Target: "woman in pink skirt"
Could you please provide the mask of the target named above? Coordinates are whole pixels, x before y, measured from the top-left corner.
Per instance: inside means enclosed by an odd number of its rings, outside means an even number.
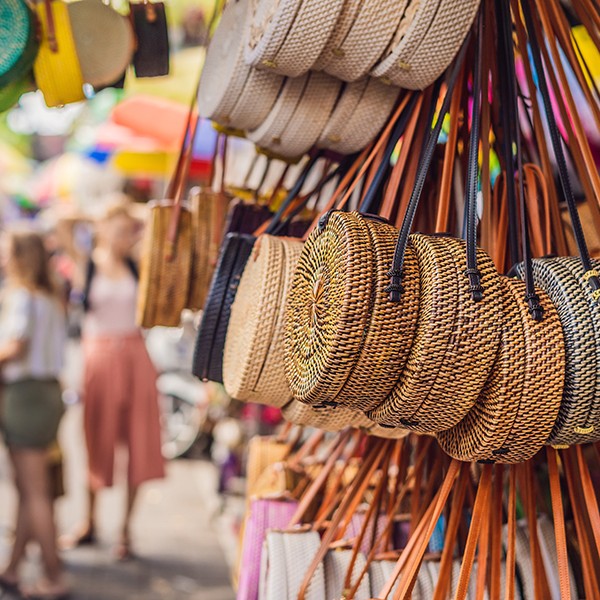
[[[87,524],[70,545],[95,543],[96,530],[94,517],[97,491],[112,486],[116,450],[122,446],[128,450],[128,494],[125,518],[116,556],[123,560],[131,555],[130,522],[140,486],[146,481],[163,477],[164,473],[156,380],[157,374],[148,354],[141,332],[135,323],[137,287],[137,270],[130,256],[136,237],[135,222],[124,205],[116,205],[109,209],[99,225],[96,247],[86,269],[84,296],[85,313],[82,336],[85,363],[83,396],[84,406],[84,425],[89,461],[89,516]]]

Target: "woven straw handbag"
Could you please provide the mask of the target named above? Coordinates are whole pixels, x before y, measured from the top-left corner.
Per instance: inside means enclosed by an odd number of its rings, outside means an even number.
[[[297,158],[306,153],[319,139],[335,106],[341,87],[341,82],[322,73],[313,72],[300,78],[287,80],[271,112],[260,126],[246,135],[259,147],[285,158]]]
[[[304,576],[321,544],[318,532],[299,529],[298,530],[276,531],[272,530],[267,533],[266,541],[261,558],[261,569],[262,573],[258,596],[259,600],[297,600]],[[325,577],[323,564],[320,563],[311,579],[311,583],[305,595],[305,600],[322,600],[326,598],[325,591]]]
[[[294,239],[263,235],[257,239],[241,279],[236,299],[232,306],[224,352],[223,367],[223,377],[225,388],[229,395],[239,400],[257,402],[281,407],[291,399],[283,367],[283,348],[282,339],[285,299],[302,247],[302,242]]]
[[[176,202],[158,202],[151,205],[149,221],[146,228],[143,244],[136,320],[139,326],[147,328],[159,325],[170,327],[179,327],[181,314],[187,303],[191,270],[192,220],[190,212]],[[176,223],[175,236],[171,233],[174,219]]]
[[[230,233],[225,236],[220,252],[219,259],[214,273],[197,336],[192,369],[193,374],[202,379],[223,383],[223,356],[231,309],[237,293],[242,274],[252,251],[256,239],[253,235]],[[316,161],[315,159],[309,161],[269,226],[268,232],[275,232],[281,225],[281,218],[299,193]]]
[[[133,65],[136,77],[150,77],[165,76],[169,74],[169,61],[170,53],[167,21],[164,3],[145,0],[141,2],[130,2],[130,18],[135,35],[136,43],[133,58]]]
[[[599,289],[599,262],[590,260],[570,181],[560,136],[553,110],[545,74],[538,76],[538,84],[544,103],[546,115],[563,191],[568,206],[574,233],[580,253],[579,259],[564,257],[534,260],[533,272],[535,283],[547,292],[556,307],[564,333],[566,356],[566,369],[564,395],[556,423],[547,442],[559,446],[600,440],[600,404],[597,399],[600,382],[597,377],[600,354],[600,340],[597,321]],[[542,67],[539,43],[534,33],[530,33],[532,53],[537,72]],[[534,32],[530,10],[524,10],[529,31]],[[524,268],[520,265],[517,270],[521,275]]]
[[[250,68],[244,61],[244,49],[248,24],[250,0],[241,0],[237,2],[231,2],[225,8],[208,48],[200,82],[198,101],[200,114],[226,127],[236,130],[255,129],[264,121],[274,104],[284,80],[282,76]]]
[[[523,245],[523,255],[526,259],[521,270],[527,284],[503,277],[503,321],[502,340],[492,374],[476,403],[463,420],[452,428],[437,435],[440,445],[451,456],[461,460],[489,462],[517,462],[529,459],[540,450],[552,430],[560,407],[564,384],[565,368],[564,338],[558,313],[547,294],[533,286],[535,280],[530,257],[530,241],[527,227]],[[507,202],[512,205],[514,214],[520,208],[522,220],[526,221],[527,215],[521,142],[516,123],[516,93],[511,84],[501,82],[499,87],[506,118],[507,127],[503,137],[505,157],[508,173],[513,171],[513,147],[517,148],[518,195],[514,178],[504,177]],[[503,16],[501,12],[498,21],[505,32],[507,43],[500,39],[501,54],[509,52],[505,59],[505,82],[514,81],[511,29],[510,21],[502,23],[502,16],[508,17],[508,10]],[[515,226],[510,226],[510,233],[517,247],[519,238]],[[544,313],[536,312],[536,307],[543,307]],[[535,238],[542,237],[539,231]]]
[[[377,408],[367,413],[370,418],[379,423],[406,427],[424,433],[443,431],[458,423],[475,404],[492,370],[500,342],[502,318],[502,291],[500,277],[490,257],[476,246],[477,163],[480,121],[480,94],[475,93],[468,159],[465,209],[466,213],[466,242],[446,236],[409,235],[418,263],[421,282],[417,331],[405,368],[388,398]],[[407,287],[402,280],[403,266],[402,258],[424,183],[423,175],[429,167],[441,125],[439,117],[428,139],[396,247],[389,286],[390,300],[401,300]],[[455,63],[450,84],[440,114],[445,115],[449,107],[452,90],[462,59]],[[477,51],[474,88],[479,91],[481,83],[482,40]]]
[[[354,554],[353,550],[343,546],[331,549],[324,558],[324,566],[326,594],[325,598],[343,598],[346,588],[347,573],[351,565]],[[357,600],[369,600],[371,587],[368,573],[360,580],[360,585],[354,597]],[[358,553],[354,562],[352,572],[349,581],[354,582],[359,576],[366,565],[366,561],[365,557],[362,553]]]
[[[386,85],[372,78],[366,78],[355,82],[346,84],[326,125],[316,145],[321,148],[326,148],[342,154],[353,154],[370,144],[389,119],[400,92],[399,88]]]
[[[292,450],[291,444],[284,440],[276,437],[266,436],[254,436],[248,443],[247,469],[246,486],[247,496],[251,497],[256,495],[255,488],[256,484],[264,471],[270,466],[285,460],[290,454]]]
[[[68,4],[68,12],[71,23],[76,51],[78,56],[84,81],[94,87],[99,88],[110,85],[119,80],[131,62],[134,51],[134,36],[129,20],[117,12],[110,6],[96,0],[77,0]]]
[[[362,0],[357,2],[350,0],[349,5],[340,16],[340,22],[323,51],[317,62],[317,68],[345,81],[355,81],[367,75],[391,42],[407,4],[407,0]]]
[[[391,391],[405,363],[417,324],[419,287],[418,267],[409,249],[407,265],[407,292],[401,303],[389,303],[385,290],[387,283],[386,275],[392,260],[397,234],[392,227],[354,213],[332,212],[309,236],[298,264],[287,306],[285,364],[293,396],[305,403],[323,405],[331,402],[366,411],[379,406]]]
[[[33,67],[36,84],[43,93],[45,102],[50,107],[58,106],[85,99],[83,91],[84,80],[76,48],[70,17],[70,12],[67,4],[59,0],[45,0],[36,5],[36,12],[40,29],[40,46]]]
[[[3,50],[0,56],[0,89],[30,74],[39,46],[37,37],[35,16],[28,4],[19,0],[6,0],[0,6],[0,46]]]
[[[259,592],[261,556],[268,531],[274,529],[280,530],[286,528],[298,508],[298,502],[288,499],[265,498],[251,500],[243,535],[238,586],[237,600],[257,600]]]
[[[429,86],[445,71],[457,54],[473,22],[480,4],[480,0],[468,0],[458,3],[452,0],[410,0],[403,18],[392,42],[383,57],[371,71],[371,75],[380,78],[389,83],[410,89],[423,89]]]
[[[249,33],[246,44],[245,59],[248,64],[255,67],[265,69],[291,77],[297,77],[309,71],[318,59],[333,31],[344,4],[344,0],[331,0],[325,3],[320,0],[257,0],[251,12],[249,22]]]

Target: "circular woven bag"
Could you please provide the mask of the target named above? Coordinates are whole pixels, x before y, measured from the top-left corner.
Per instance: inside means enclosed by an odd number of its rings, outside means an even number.
[[[0,5],[0,47],[2,51],[0,55],[0,88],[21,79],[31,71],[39,45],[36,33],[35,16],[27,3],[20,0],[4,0]]]
[[[274,123],[272,130],[271,141],[262,147],[283,157],[294,158],[301,156],[310,150],[317,142],[325,127],[338,98],[343,83],[323,73],[313,72],[308,75],[308,80],[293,114],[285,127],[278,135],[274,130],[279,130],[279,123]]]
[[[410,89],[423,89],[429,86],[445,71],[457,54],[474,20],[481,0],[464,0],[460,2],[453,0],[412,0],[409,10],[417,8],[410,21],[402,23],[397,33],[389,53],[371,72],[374,77],[381,77],[393,84]]]
[[[574,257],[556,257],[557,258],[534,259],[533,264],[534,279],[537,286],[546,291],[557,310],[563,330],[566,355],[566,366],[564,394],[558,418],[548,440],[551,445],[566,445],[598,441],[600,437],[600,307],[593,299],[584,278],[584,269],[579,259]],[[517,272],[523,277],[523,265],[518,265]],[[600,269],[600,261],[593,261],[594,269]]]
[[[352,22],[345,36],[339,40],[338,45],[333,47],[328,44],[324,50],[325,56],[321,56],[317,62],[318,66],[326,72],[345,81],[355,81],[367,75],[373,66],[384,52],[391,41],[406,7],[407,0],[362,0],[353,16]]]
[[[541,290],[536,291],[545,310],[543,321],[532,320],[525,298],[526,288],[521,281],[502,277],[504,297],[503,309],[504,317],[502,340],[493,371],[481,395],[472,409],[458,425],[437,435],[438,441],[447,454],[458,460],[506,463],[521,462],[534,456],[544,444],[556,420],[562,397],[565,365],[563,336],[557,312],[547,295]]]
[[[393,388],[404,366],[416,328],[419,292],[419,279],[416,259],[409,247],[406,263],[406,291],[401,303],[388,302],[385,291],[388,281],[386,274],[392,259],[397,233],[391,226],[365,218],[357,213],[332,212],[310,235],[304,247],[288,299],[286,322],[285,365],[290,386],[295,398],[309,404],[343,404],[363,410],[377,407]]]
[[[472,299],[468,279],[464,272],[466,264],[466,246],[464,241],[448,237],[414,234],[409,237],[417,257],[421,281],[419,316],[416,334],[406,366],[398,383],[380,407],[367,413],[370,418],[378,423],[405,427],[423,433],[433,433],[448,429],[462,420],[477,400],[492,370],[501,338],[502,316],[502,294],[500,278],[490,257],[481,250],[477,250],[477,262],[484,291],[482,300],[477,302]]]
[[[252,67],[265,66],[275,63],[277,53],[283,44],[302,4],[302,0],[252,0],[252,5],[249,16],[249,24],[245,49],[245,62]]]
[[[268,148],[273,145],[280,143],[281,138],[301,99],[303,93],[308,81],[308,75],[297,78],[287,79],[281,89],[278,97],[270,112],[261,124],[255,129],[247,132],[247,138],[262,148]]]
[[[282,406],[290,400],[291,396],[283,368],[282,336],[285,299],[303,244],[298,240],[281,238],[269,235],[262,235],[257,240],[241,278],[236,298],[232,306],[224,352],[223,367],[223,381],[228,394],[239,400]]]
[[[78,0],[67,4],[76,48],[84,81],[97,88],[113,84],[122,77],[133,57],[135,42],[131,25],[129,21],[109,6],[97,0]]]
[[[317,145],[343,154],[352,154],[366,147],[376,136],[387,122],[399,96],[400,88],[383,84],[378,80],[370,78],[365,80],[347,84],[333,113],[321,136]]]
[[[256,72],[245,63],[244,58],[245,40],[249,10],[249,0],[242,0],[227,5],[208,48],[199,86],[198,101],[200,115],[228,127],[242,130],[258,126],[267,116],[274,103],[283,82],[283,77],[263,72]],[[238,107],[243,101],[244,110]]]
[[[311,69],[322,52],[333,31],[343,6],[345,0],[329,0],[325,3],[321,0],[302,0],[293,22],[275,57],[272,61],[263,59],[260,63],[256,64],[257,67],[264,67],[277,73],[291,77],[297,77],[307,72]],[[271,0],[271,4],[278,4],[277,0]]]

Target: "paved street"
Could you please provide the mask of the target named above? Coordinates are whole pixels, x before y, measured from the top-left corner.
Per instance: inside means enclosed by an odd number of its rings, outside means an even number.
[[[210,463],[183,460],[169,464],[167,480],[147,484],[140,498],[139,509],[134,522],[133,541],[137,559],[119,565],[112,559],[112,548],[117,539],[124,501],[124,489],[118,486],[102,493],[99,508],[99,547],[78,549],[63,554],[72,579],[74,600],[227,600],[235,598],[229,583],[229,571],[214,527],[220,504],[215,494],[216,474]],[[58,502],[59,525],[62,532],[70,531],[82,522],[84,514],[84,446],[80,427],[81,406],[69,408],[61,433],[67,464],[67,496]],[[0,561],[4,563],[9,547],[12,516],[15,504],[5,452],[2,447],[0,454]],[[33,551],[24,572],[25,579],[34,579],[39,567],[38,557]]]

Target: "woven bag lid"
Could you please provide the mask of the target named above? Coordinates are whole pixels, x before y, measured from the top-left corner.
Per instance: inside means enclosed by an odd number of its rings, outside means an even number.
[[[320,72],[310,72],[306,85],[290,119],[280,134],[271,135],[271,141],[262,147],[280,156],[288,158],[296,158],[301,156],[313,147],[321,135],[335,105],[342,85],[340,81]]]
[[[458,3],[453,0],[440,0],[436,11],[428,3],[421,0],[412,25],[397,39],[394,47],[390,49],[390,54],[373,69],[372,75],[384,78],[393,84],[410,89],[423,89],[433,83],[448,67],[458,52],[473,22],[480,4],[480,0],[467,0]]]
[[[364,148],[372,141],[387,122],[398,98],[400,91],[397,87],[386,85],[372,78],[368,78],[362,81],[348,84],[318,143],[319,147],[331,149],[342,154],[352,154]],[[354,102],[362,86],[362,93],[357,103]],[[345,99],[346,93],[350,98]],[[351,112],[349,108],[354,104]]]
[[[286,36],[273,61],[262,61],[258,66],[291,77],[298,77],[311,69],[322,52],[335,26],[344,4],[344,0],[329,0],[325,3],[321,0],[303,0],[292,24]]]
[[[0,4],[0,49],[0,88],[22,77],[31,70],[38,46],[34,17],[33,13],[26,2],[19,0],[3,0]]]
[[[275,62],[277,54],[283,43],[293,23],[303,0],[252,0],[253,3],[249,17],[249,26],[246,39],[245,60],[251,66],[260,66],[265,67]]]
[[[79,0],[67,4],[77,53],[79,60],[84,81],[95,87],[101,87],[109,85],[120,79],[130,63],[134,52],[134,38],[132,29],[128,20],[109,6],[98,0]]]
[[[273,107],[265,119],[256,129],[247,132],[247,137],[258,146],[266,149],[280,140],[301,98],[308,80],[308,75],[297,78],[290,78],[286,80]]]
[[[337,47],[332,48],[328,46],[325,50],[328,54],[327,58],[323,57],[317,63],[321,68],[331,75],[346,81],[354,81],[367,75],[387,48],[397,28],[408,0],[363,0],[354,16],[354,20],[346,36],[342,39]]]
[[[557,310],[563,330],[566,355],[565,388],[559,415],[548,441],[552,445],[567,445],[597,441],[600,437],[600,375],[600,307],[591,297],[584,276],[584,269],[579,258],[573,257],[557,257],[546,259],[534,259],[533,264],[534,280],[537,286],[546,291]],[[592,264],[595,269],[600,269],[600,261],[593,260]],[[517,266],[518,274],[523,277],[523,264]]]

